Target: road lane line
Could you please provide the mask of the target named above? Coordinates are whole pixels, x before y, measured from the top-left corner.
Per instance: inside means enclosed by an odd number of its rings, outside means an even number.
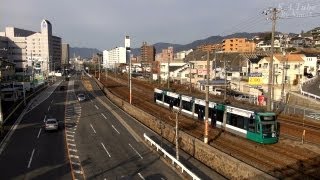
[[[74,135],[72,134],[66,134],[67,137],[71,137],[74,138]]]
[[[99,109],[99,107],[95,105],[95,108],[98,109]]]
[[[46,115],[45,114],[43,121],[44,123],[46,119]]]
[[[112,128],[119,134],[121,133],[112,125]]]
[[[52,98],[51,105],[53,101],[53,100]]]
[[[107,118],[102,112],[101,114],[106,120]]]
[[[90,125],[94,133],[96,134],[96,132],[91,123]]]
[[[79,156],[70,154],[69,156],[70,158],[74,158],[79,159]]]
[[[145,179],[139,172],[138,174],[141,179],[145,180]]]
[[[41,127],[38,133],[37,140],[40,136],[41,132],[42,128]]]
[[[48,108],[48,112],[50,109],[50,105]]]
[[[35,149],[32,150],[34,151],[32,151],[30,159],[29,158],[28,168],[30,168],[33,157]]]
[[[138,151],[134,149],[130,143],[129,142],[129,146],[139,155],[142,160],[144,158],[140,155]]]
[[[111,156],[102,142],[101,143],[101,144],[108,155],[110,158]]]
[[[91,99],[89,100],[92,102],[93,102]]]

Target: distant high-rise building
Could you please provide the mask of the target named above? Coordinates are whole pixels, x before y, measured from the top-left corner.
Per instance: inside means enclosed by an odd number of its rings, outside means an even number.
[[[59,69],[61,66],[61,38],[56,36],[52,36],[52,27],[51,23],[47,20],[42,20],[41,25],[41,31],[37,32],[21,29],[13,27],[6,27],[4,32],[0,32],[0,36],[7,37],[7,57],[8,61],[15,64],[16,72],[36,73],[43,76],[47,76],[49,72],[55,69]]]
[[[61,58],[61,62],[62,66],[67,66],[69,63],[69,57],[70,59],[69,55],[70,57],[69,52],[69,44],[65,43],[62,43],[61,47],[62,49]]]
[[[143,44],[140,49],[141,55],[141,63],[147,63],[149,64],[153,62],[154,60],[155,62],[155,55],[156,51],[154,46],[150,45],[146,45],[148,44],[145,42],[143,42]]]

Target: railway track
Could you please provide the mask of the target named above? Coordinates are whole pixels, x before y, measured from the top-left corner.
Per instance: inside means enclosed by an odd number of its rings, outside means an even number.
[[[320,159],[316,158],[320,154],[312,153],[302,148],[294,148],[280,143],[273,145],[261,145],[230,134],[225,132],[221,135],[219,130],[210,128],[209,135],[209,139],[210,145],[228,154],[230,154],[236,158],[261,170],[278,178],[286,178],[284,177],[299,178],[306,177],[313,179],[320,176],[320,173],[316,174],[311,169],[320,168],[315,166],[320,164]],[[173,126],[175,125],[174,118],[169,118],[169,116],[173,117],[172,112],[153,103],[153,90],[154,86],[147,85],[143,82],[138,81],[134,81],[133,92],[134,96],[132,101],[134,105],[156,117],[161,118],[163,122],[167,123]],[[204,127],[203,122],[183,116],[179,116],[179,129],[199,139],[203,137],[203,129]],[[108,78],[108,81],[103,77],[101,81],[109,90],[120,98],[128,100],[128,89],[126,85],[126,80],[117,79],[115,82],[112,78]],[[281,128],[289,128],[289,125],[281,124]],[[310,161],[310,159],[314,159],[314,161]],[[291,131],[287,129],[286,131]]]
[[[278,117],[280,123],[281,123],[280,127],[283,131],[279,133],[281,134],[289,136],[287,137],[292,137],[296,139],[303,139],[304,142],[315,144],[320,146],[320,125],[311,121],[305,120],[301,118],[294,117],[288,116],[282,116]]]

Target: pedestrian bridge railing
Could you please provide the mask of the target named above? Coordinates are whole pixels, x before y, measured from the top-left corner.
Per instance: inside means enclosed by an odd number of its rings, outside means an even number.
[[[151,146],[154,145],[156,148],[158,152],[160,150],[164,155],[164,157],[168,157],[171,161],[173,165],[175,164],[179,166],[181,169],[182,173],[185,172],[192,177],[193,180],[199,180],[201,179],[188,169],[180,162],[173,156],[167,152],[159,145],[150,138],[144,133],[144,138],[145,140],[150,142]]]

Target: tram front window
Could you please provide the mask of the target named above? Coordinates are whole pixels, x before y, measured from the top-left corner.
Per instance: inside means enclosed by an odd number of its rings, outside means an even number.
[[[262,123],[262,132],[264,137],[275,137],[275,125],[270,123]]]

